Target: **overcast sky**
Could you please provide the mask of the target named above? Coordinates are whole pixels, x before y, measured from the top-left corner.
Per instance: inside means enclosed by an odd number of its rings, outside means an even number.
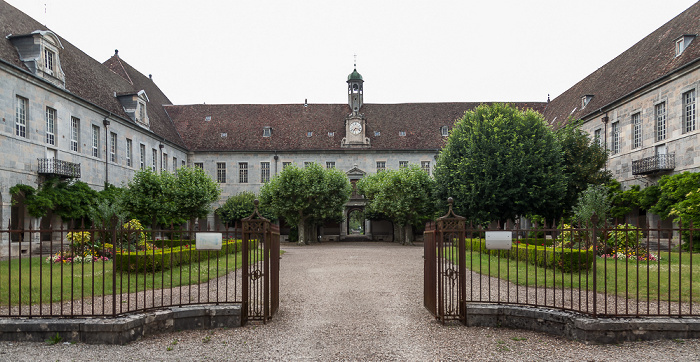
[[[492,101],[546,101],[548,93],[554,98],[693,4],[691,0],[629,0],[454,1],[308,0],[299,1],[235,0],[230,1],[210,0],[185,1],[169,0],[7,0],[13,5],[39,21],[100,62],[106,61],[117,48],[122,59],[146,75],[152,74],[155,82],[175,104],[213,103],[304,103],[343,103],[347,101],[345,82],[357,54],[357,70],[364,76],[365,103]]]

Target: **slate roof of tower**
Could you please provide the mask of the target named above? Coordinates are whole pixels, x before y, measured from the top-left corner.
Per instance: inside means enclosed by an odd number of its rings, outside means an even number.
[[[278,104],[232,105],[176,105],[164,107],[191,151],[216,151],[239,150],[263,151],[342,150],[341,141],[345,134],[345,118],[351,111],[347,104],[292,104]],[[367,118],[366,136],[370,138],[371,150],[436,150],[442,148],[446,138],[441,136],[440,127],[447,126],[451,129],[454,121],[461,118],[465,113],[482,103],[416,103],[394,104],[364,104],[360,111]],[[530,103],[512,103],[519,108],[531,108],[541,112],[547,103],[534,102]],[[272,127],[272,137],[263,137],[264,127]],[[398,132],[405,132],[406,136],[400,136]],[[312,137],[307,137],[308,132],[312,132]],[[381,133],[375,137],[375,131]]]
[[[57,34],[64,48],[59,53],[61,67],[65,75],[65,90],[105,110],[105,117],[110,112],[125,119],[130,120],[114,93],[135,93],[144,88],[150,100],[147,108],[152,130],[157,136],[163,137],[178,145],[184,145],[172,124],[163,111],[161,105],[171,103],[152,81],[124,63],[124,67],[130,74],[133,84],[123,78],[123,74],[116,73],[83,52],[58,34]],[[20,59],[17,50],[7,37],[11,34],[16,35],[29,34],[37,30],[51,30],[46,27],[4,1],[0,2],[0,59],[20,69],[30,72]]]
[[[700,60],[700,38],[696,38],[680,56],[675,56],[675,40],[686,34],[696,35],[700,33],[700,1],[644,38],[624,52],[591,74],[551,101],[544,113],[547,120],[555,127],[561,126],[568,118],[583,119],[590,115],[651,83],[666,77],[685,67],[693,64]],[[585,95],[593,95],[592,100],[581,110],[581,98]]]

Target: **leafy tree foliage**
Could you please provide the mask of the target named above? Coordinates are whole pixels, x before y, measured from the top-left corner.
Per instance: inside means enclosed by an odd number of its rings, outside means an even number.
[[[610,212],[610,216],[616,219],[624,219],[625,215],[629,214],[635,207],[640,207],[641,191],[639,185],[633,185],[627,190],[623,191],[620,183],[614,179],[607,182],[606,185],[611,205]]]
[[[277,176],[263,186],[260,193],[261,205],[265,205],[277,218],[284,218],[289,224],[298,224],[299,244],[307,243],[308,236],[306,227],[325,220],[335,220],[342,219],[343,207],[348,200],[351,192],[351,186],[345,174],[336,169],[327,169],[315,163],[302,168],[292,165],[287,167]]]
[[[685,200],[690,193],[700,188],[700,173],[685,172],[680,174],[663,176],[658,183],[658,199],[654,206],[650,207],[650,211],[658,215],[662,218],[667,218],[672,215],[672,211],[680,203]],[[651,190],[649,193],[655,192]]]
[[[185,219],[206,217],[211,210],[211,204],[218,200],[221,193],[221,190],[216,182],[200,168],[190,167],[180,167],[172,179],[172,184],[168,188],[175,212],[175,217]]]
[[[357,185],[358,190],[369,200],[367,207],[368,213],[384,215],[399,226],[398,233],[395,232],[398,240],[405,244],[410,244],[412,233],[410,226],[417,226],[431,219],[435,213],[435,205],[433,197],[435,182],[428,174],[416,165],[407,168],[382,172],[364,177]]]
[[[24,197],[24,202],[30,215],[38,218],[46,216],[50,210],[52,211],[65,221],[87,219],[90,213],[91,207],[95,204],[98,194],[85,183],[80,181],[72,181],[60,180],[56,178],[51,178],[42,183],[40,187],[36,189],[28,185],[17,185],[10,188],[10,193],[15,196]]]
[[[232,227],[242,219],[251,215],[254,211],[254,200],[256,199],[256,195],[252,192],[244,191],[228,198],[224,204],[216,210],[216,213],[224,224]],[[259,205],[259,212],[265,217],[269,219],[276,219],[263,205]]]
[[[156,173],[149,169],[140,170],[129,183],[123,195],[122,206],[130,214],[130,218],[136,218],[144,225],[158,224],[162,225],[181,224],[187,219],[206,216],[210,210],[211,205],[220,195],[220,190],[218,186],[203,170],[189,167],[180,167],[175,175],[168,172]]]
[[[530,110],[522,111],[506,104],[480,105],[472,111],[466,112],[463,118],[457,122],[448,139],[447,145],[441,152],[435,168],[435,176],[437,187],[437,196],[441,202],[449,197],[455,198],[456,212],[473,221],[481,223],[497,219],[503,220],[512,219],[519,215],[536,214],[551,218],[561,214],[561,199],[566,190],[566,179],[563,173],[561,147],[540,113]]]
[[[580,193],[590,186],[603,184],[612,179],[610,172],[604,169],[608,156],[607,151],[597,143],[591,141],[588,133],[581,130],[580,121],[571,119],[565,126],[554,132],[562,151],[562,170],[566,183],[566,190],[562,199],[562,209],[566,215],[576,203]]]

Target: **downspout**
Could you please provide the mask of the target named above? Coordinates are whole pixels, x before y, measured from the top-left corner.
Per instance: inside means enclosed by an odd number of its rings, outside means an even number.
[[[275,162],[275,166],[274,175],[277,176],[278,172],[278,161],[279,157],[276,153],[276,151],[275,150],[275,154],[273,158]]]
[[[609,119],[609,118],[606,111],[605,114],[601,119],[601,120],[604,124],[604,147],[607,155],[608,150],[607,135],[607,130]],[[608,160],[606,160],[605,166],[606,172],[608,169]],[[601,114],[602,112],[602,107],[601,109]]]
[[[163,170],[163,151],[164,145],[162,142],[159,144],[160,162],[160,169],[159,167],[158,173],[161,173]]]
[[[109,119],[107,118],[111,117],[111,111],[108,116],[109,117],[104,118],[103,122],[105,129],[105,188],[107,187],[106,186],[109,182],[109,171],[108,173],[109,167],[109,134],[108,127],[111,123]]]

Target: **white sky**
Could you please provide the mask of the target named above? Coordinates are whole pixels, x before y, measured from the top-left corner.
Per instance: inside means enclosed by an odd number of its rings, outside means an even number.
[[[692,0],[597,0],[575,1],[565,0],[459,1],[306,0],[300,1],[264,0],[205,0],[189,1],[167,0],[7,0],[13,5],[42,23],[100,62],[106,61],[118,48],[121,58],[146,75],[152,74],[154,80],[174,104],[213,103],[247,104],[303,103],[306,97],[310,103],[343,103],[347,101],[345,77],[353,71],[353,56],[357,53],[357,70],[364,76],[365,103],[492,101],[546,101],[548,93],[554,98],[693,4]]]

